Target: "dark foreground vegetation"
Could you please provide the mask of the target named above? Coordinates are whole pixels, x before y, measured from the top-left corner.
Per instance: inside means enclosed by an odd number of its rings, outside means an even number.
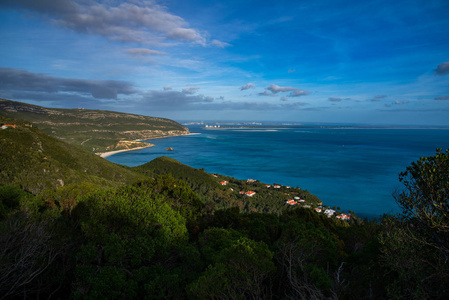
[[[258,182],[251,183],[194,169],[167,158],[160,158],[139,167],[129,168],[111,163],[88,152],[51,137],[25,121],[14,121],[17,127],[0,130],[0,298],[5,299],[224,299],[446,299],[449,290],[449,152],[438,151],[434,156],[421,159],[410,166],[398,177],[404,187],[394,195],[404,212],[397,216],[384,216],[377,220],[361,220],[353,216],[349,222],[328,217],[313,210],[321,201],[303,189],[283,187],[275,191]],[[285,201],[289,194],[305,199],[310,208],[286,205]],[[252,198],[238,193],[251,189],[257,193]],[[229,183],[224,186],[219,184],[223,179]],[[13,120],[1,119],[9,125]]]

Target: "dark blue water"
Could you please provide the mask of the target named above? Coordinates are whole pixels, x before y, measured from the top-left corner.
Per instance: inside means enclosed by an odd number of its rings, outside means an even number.
[[[150,161],[159,156],[168,156],[195,168],[202,168],[211,173],[218,173],[241,179],[253,178],[269,184],[276,183],[303,188],[316,195],[328,206],[340,206],[342,210],[351,210],[364,217],[378,216],[384,213],[394,213],[399,211],[392,194],[400,185],[397,175],[413,162],[424,156],[434,155],[436,148],[449,148],[449,130],[425,129],[348,129],[300,128],[266,129],[205,129],[198,127],[190,127],[191,132],[202,134],[151,140],[155,147],[117,154],[106,158],[113,162],[130,166],[136,166]],[[169,147],[175,148],[172,152],[163,150]]]

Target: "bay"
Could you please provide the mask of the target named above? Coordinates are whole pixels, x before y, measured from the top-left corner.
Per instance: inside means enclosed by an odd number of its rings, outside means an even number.
[[[150,161],[159,156],[168,156],[195,168],[204,168],[206,172],[217,173],[241,179],[256,179],[268,184],[275,183],[303,188],[316,195],[328,206],[336,206],[346,211],[351,210],[361,217],[374,217],[386,213],[397,213],[399,209],[392,195],[401,186],[398,179],[399,173],[412,163],[421,157],[434,155],[436,148],[449,149],[449,130],[439,129],[411,129],[361,128],[349,127],[339,128],[303,127],[227,129],[220,128],[208,129],[197,126],[189,126],[190,132],[200,134],[149,140],[155,147],[119,153],[106,158],[112,162],[129,166],[137,166]],[[175,151],[165,151],[167,147],[172,147]]]

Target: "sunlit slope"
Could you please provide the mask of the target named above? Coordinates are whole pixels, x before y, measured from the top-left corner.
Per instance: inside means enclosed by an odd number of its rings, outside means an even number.
[[[87,150],[94,152],[101,152],[124,149],[143,146],[135,143],[127,145],[126,141],[142,140],[161,137],[181,135],[189,133],[188,129],[175,121],[167,119],[109,111],[80,109],[60,109],[46,108],[14,101],[0,99],[0,116],[11,118],[27,120],[37,125],[40,129],[53,136],[66,141],[80,146]]]
[[[43,190],[70,184],[78,184],[82,182],[88,182],[100,186],[114,186],[132,183],[145,177],[133,171],[126,167],[114,164],[100,157],[77,146],[72,145],[50,136],[41,130],[35,127],[29,122],[10,119],[0,117],[0,124],[13,124],[17,126],[4,129],[0,129],[0,181],[2,185],[9,184],[16,185],[35,194],[39,193]]]

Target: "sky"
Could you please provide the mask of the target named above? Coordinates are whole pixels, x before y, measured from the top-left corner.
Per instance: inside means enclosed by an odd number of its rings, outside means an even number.
[[[0,0],[0,97],[47,107],[101,109],[168,118],[180,121],[256,121],[378,124],[387,125],[426,125],[449,126],[449,0],[401,1],[320,0],[234,1],[193,0],[129,1],[107,0]]]

